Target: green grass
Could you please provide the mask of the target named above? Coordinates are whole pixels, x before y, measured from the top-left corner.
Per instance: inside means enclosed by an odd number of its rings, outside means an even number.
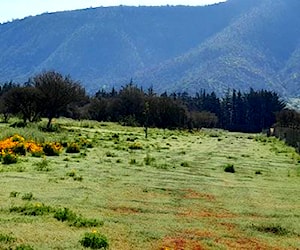
[[[82,141],[88,142],[89,147],[82,147],[79,154],[67,154],[66,147],[59,156],[40,158],[19,155],[17,164],[5,165],[0,163],[0,249],[21,249],[21,245],[34,249],[84,249],[82,242],[83,236],[89,235],[95,230],[109,242],[109,249],[125,250],[144,249],[297,249],[300,235],[300,214],[299,193],[300,170],[299,155],[291,148],[274,138],[215,130],[204,130],[192,133],[174,130],[149,129],[148,139],[144,138],[143,128],[122,127],[117,124],[59,119],[54,122],[61,129],[56,133],[41,132],[36,124],[27,129],[10,128],[5,124],[0,124],[0,138],[17,133],[29,139],[35,139],[41,142],[57,141],[65,144]],[[234,165],[235,173],[229,174],[224,171],[224,166]],[[72,218],[64,222],[55,218],[54,214],[60,218]]]

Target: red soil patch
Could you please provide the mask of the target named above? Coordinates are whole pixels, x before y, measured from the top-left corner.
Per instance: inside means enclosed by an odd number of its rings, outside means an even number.
[[[183,231],[182,235],[185,235],[185,238],[191,238],[189,239],[200,238],[212,238],[216,237],[216,234],[214,232],[208,231],[203,231],[195,229],[191,229]]]
[[[201,244],[201,240],[210,238],[213,239],[216,237],[215,233],[208,231],[203,231],[196,229],[190,229],[179,233],[177,236],[173,237],[168,237],[164,238],[160,248],[157,249],[162,250],[204,250],[208,248],[206,247]]]
[[[197,211],[187,210],[188,211],[179,212],[178,215],[181,216],[185,217],[202,218],[232,218],[236,217],[236,215],[225,211],[223,212],[217,212],[206,210]]]
[[[271,246],[270,246],[256,239],[248,238],[219,238],[215,240],[217,241],[216,242],[226,246],[227,249],[238,250],[238,249],[249,250],[279,250],[282,248],[278,248]]]
[[[220,225],[225,227],[227,229],[225,230],[231,231],[235,229],[236,227],[236,225],[232,223],[225,222],[221,222],[223,223],[220,223]]]
[[[184,198],[193,199],[205,199],[209,201],[214,201],[216,200],[215,196],[210,194],[197,192],[191,189],[184,190],[185,193]]]
[[[189,240],[181,237],[175,238],[168,237],[163,240],[163,246],[158,249],[161,250],[205,250],[205,248],[204,247],[200,245],[200,243],[194,240]]]

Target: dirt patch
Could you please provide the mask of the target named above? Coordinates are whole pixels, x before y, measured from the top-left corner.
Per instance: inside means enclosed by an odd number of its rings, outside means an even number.
[[[235,218],[236,216],[237,215],[224,211],[217,212],[208,210],[195,211],[191,210],[187,210],[185,211],[179,212],[178,215],[184,217],[201,218]]]
[[[252,238],[217,238],[215,242],[224,246],[225,245],[227,249],[232,249],[254,250],[252,249],[259,250],[280,250],[280,248],[277,248],[273,246],[270,246],[256,239]]]
[[[162,241],[162,242],[158,248],[160,250],[202,250],[209,249],[208,247],[204,246],[201,242],[202,240],[207,239],[215,239],[216,235],[214,232],[202,230],[194,229],[188,229],[178,233],[176,236],[172,237],[165,237]]]
[[[210,231],[206,231],[195,229],[188,229],[190,230],[186,230],[182,232],[182,235],[185,235],[185,238],[193,239],[197,238],[198,239],[208,238],[212,238],[216,237],[216,235],[215,233]]]
[[[163,240],[162,246],[157,249],[162,250],[203,250],[207,249],[203,247],[200,243],[195,240],[191,240],[179,237],[176,238],[168,237]]]
[[[236,225],[232,223],[224,222],[220,223],[220,225],[224,227],[225,227],[227,231],[231,231],[235,229],[236,229]]]
[[[193,199],[204,199],[210,201],[215,201],[216,199],[216,197],[215,196],[211,194],[203,193],[198,192],[191,189],[186,189],[188,190],[183,190],[185,193],[184,198]]]

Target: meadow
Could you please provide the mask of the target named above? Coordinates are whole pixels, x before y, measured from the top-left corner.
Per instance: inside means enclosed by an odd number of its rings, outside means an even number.
[[[293,148],[286,146],[282,141],[259,134],[232,133],[221,130],[202,130],[196,131],[149,129],[146,139],[143,128],[122,126],[112,123],[101,123],[90,121],[77,121],[58,118],[55,122],[56,132],[44,132],[39,129],[40,124],[35,124],[25,128],[13,128],[6,124],[0,124],[0,141],[17,134],[27,141],[33,141],[40,145],[56,142],[62,145],[57,156],[33,155],[29,153],[18,156],[16,164],[0,164],[0,249],[88,249],[83,242],[85,237],[93,240],[100,239],[104,242],[103,249],[126,250],[166,250],[235,249],[300,249],[300,157]]]

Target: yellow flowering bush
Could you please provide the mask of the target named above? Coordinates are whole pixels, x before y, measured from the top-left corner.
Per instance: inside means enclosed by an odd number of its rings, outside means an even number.
[[[1,141],[0,142],[0,150],[3,151],[7,150],[12,149],[19,143],[18,141],[14,141],[13,137],[10,137],[5,139]]]
[[[33,141],[29,141],[25,143],[26,150],[32,154],[34,156],[41,156],[43,153],[43,148],[42,146],[38,144]]]
[[[9,137],[2,140],[0,140],[0,157],[3,161],[8,162],[15,163],[17,158],[17,155],[26,155],[26,151],[32,154],[32,156],[40,156],[44,154],[48,156],[54,156],[59,155],[62,150],[62,145],[59,143],[54,142],[46,143],[43,145],[41,145],[32,140],[26,141],[25,138],[20,135],[16,134],[14,135]]]
[[[45,143],[43,146],[43,150],[45,154],[45,155],[50,156],[58,156],[62,150],[62,148],[63,148],[61,144],[56,142],[51,142],[49,143]]]
[[[25,141],[24,137],[21,136],[17,134],[13,135],[12,137],[10,137],[13,142],[24,142]]]

